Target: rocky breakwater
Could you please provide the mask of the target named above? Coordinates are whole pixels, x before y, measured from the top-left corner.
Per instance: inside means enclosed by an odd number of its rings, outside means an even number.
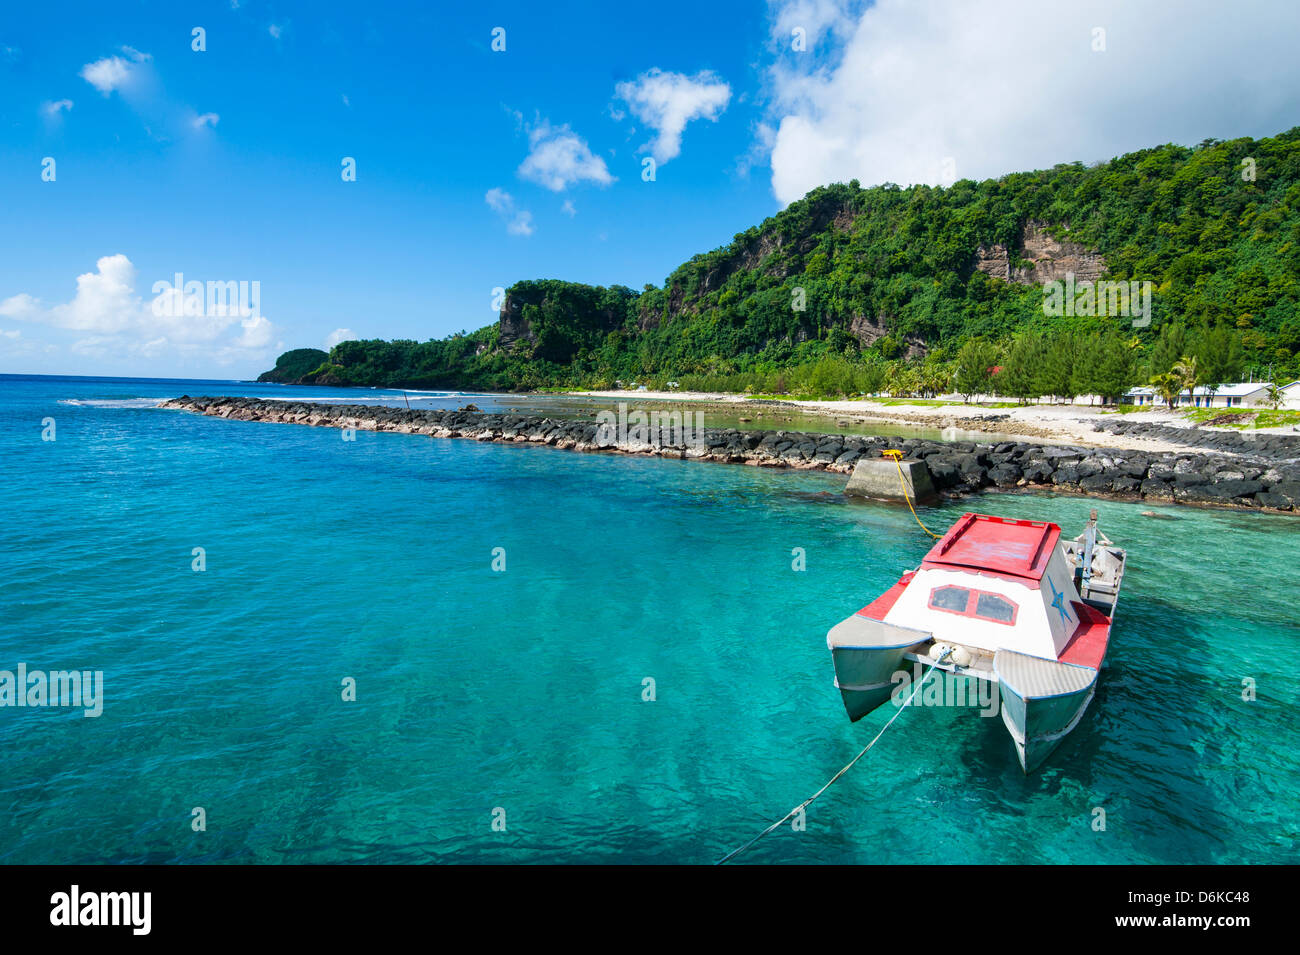
[[[160,406],[236,420],[422,434],[436,437],[533,444],[592,452],[626,453],[849,474],[860,457],[879,457],[884,449],[902,449],[907,457],[926,461],[936,491],[947,496],[964,496],[987,488],[1032,490],[1043,489],[1094,496],[1286,511],[1300,508],[1300,462],[1192,452],[1156,454],[1095,448],[1051,446],[1026,442],[945,442],[913,438],[702,428],[686,433],[668,428],[623,435],[591,418],[567,419],[472,410],[412,410],[383,406],[337,405],[242,398],[181,396]]]
[[[1153,439],[1204,450],[1278,461],[1300,461],[1300,434],[1256,433],[1154,424],[1137,421],[1114,421],[1097,423],[1093,430],[1131,437]]]

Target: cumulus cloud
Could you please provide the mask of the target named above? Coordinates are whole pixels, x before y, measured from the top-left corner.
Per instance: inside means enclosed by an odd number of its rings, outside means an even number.
[[[506,228],[509,234],[527,237],[533,234],[534,230],[532,212],[518,208],[513,196],[499,187],[494,187],[485,194],[485,203],[507,223]]]
[[[70,111],[74,105],[73,101],[66,99],[62,99],[57,101],[47,102],[42,105],[42,113],[48,118],[55,118],[65,111]]]
[[[782,51],[768,74],[772,109],[772,189],[787,204],[817,185],[856,178],[864,184],[941,183],[952,177],[978,179],[1070,161],[1092,161],[1163,142],[1194,144],[1206,138],[1272,134],[1293,126],[1300,107],[1300,61],[1289,48],[1300,31],[1300,6],[1289,0],[1255,0],[1251,13],[1209,0],[1189,0],[1180,9],[1177,29],[1170,29],[1167,10],[1156,4],[1109,0],[1083,0],[1046,14],[1029,0],[931,0],[927,4],[880,0],[850,17],[847,4],[800,0],[776,5],[772,18],[774,45]],[[789,33],[800,18],[832,38],[843,38],[830,57],[790,52]]]
[[[657,163],[664,163],[680,155],[682,136],[687,124],[694,119],[716,120],[726,108],[731,96],[731,87],[710,70],[701,71],[693,76],[653,68],[633,80],[616,84],[616,95],[626,102],[632,114],[656,131],[656,137],[642,147],[642,151],[649,151]]]
[[[83,66],[79,75],[106,96],[129,85],[136,77],[139,65],[150,61],[153,57],[125,45],[120,51],[126,56],[116,55],[105,57]]]
[[[326,350],[330,350],[335,346],[344,341],[358,340],[358,336],[349,328],[337,328],[326,337],[325,344]]]
[[[572,199],[566,199],[562,205],[561,210],[563,213],[571,218],[576,216],[577,211]]]
[[[94,271],[77,276],[75,295],[67,302],[48,306],[28,293],[20,293],[0,301],[0,317],[86,334],[73,347],[78,352],[111,355],[155,355],[165,351],[201,352],[218,360],[259,352],[271,344],[275,328],[266,317],[256,313],[242,315],[234,309],[210,308],[205,298],[200,308],[191,308],[182,290],[174,289],[165,279],[154,286],[167,286],[147,301],[135,291],[136,269],[128,257],[121,253],[100,258]]]
[[[218,114],[209,112],[197,116],[192,122],[193,128],[200,129],[205,127],[215,127],[218,123],[220,119]]]
[[[571,130],[568,125],[552,126],[548,121],[542,121],[529,131],[530,153],[516,171],[520,177],[558,192],[576,183],[589,181],[605,187],[615,181],[602,158],[594,155],[585,140]]]
[[[771,0],[774,42],[781,48],[795,50],[796,31],[802,31],[803,49],[797,52],[815,52],[820,42],[832,33],[840,33],[851,28],[855,21],[850,9],[854,4],[840,0]]]
[[[514,215],[507,224],[507,231],[509,234],[527,237],[532,235],[534,230],[532,213],[526,210],[522,210]]]

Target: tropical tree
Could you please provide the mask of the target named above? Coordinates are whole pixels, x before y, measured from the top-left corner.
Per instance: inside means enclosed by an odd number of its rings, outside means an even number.
[[[1016,398],[1023,404],[1032,398],[1038,398],[1042,394],[1038,386],[1038,372],[1043,362],[1046,349],[1042,336],[1033,330],[1024,330],[1014,337],[1008,349],[1002,372],[998,376],[998,386],[1000,393]]]
[[[1073,337],[1067,330],[1053,334],[1048,343],[1036,376],[1037,387],[1042,395],[1052,395],[1072,402],[1077,393],[1073,383],[1073,371],[1076,354],[1076,345]]]
[[[972,339],[962,346],[957,356],[953,380],[953,385],[967,404],[974,395],[992,393],[993,369],[997,364],[999,359],[999,350],[994,344],[981,339]]]
[[[1188,391],[1190,401],[1194,400],[1195,390],[1199,383],[1198,363],[1196,357],[1184,355],[1172,366],[1171,373],[1177,376],[1182,384],[1182,388]]]
[[[1183,378],[1174,372],[1166,372],[1152,377],[1149,384],[1165,402],[1170,410],[1174,409],[1177,400],[1183,390]]]

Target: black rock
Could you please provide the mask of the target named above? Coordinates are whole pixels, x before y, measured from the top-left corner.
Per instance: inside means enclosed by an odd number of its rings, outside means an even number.
[[[1023,473],[1020,468],[1013,464],[1007,463],[1002,463],[997,465],[988,472],[988,478],[996,485],[1000,487],[1015,486],[1020,479]]]

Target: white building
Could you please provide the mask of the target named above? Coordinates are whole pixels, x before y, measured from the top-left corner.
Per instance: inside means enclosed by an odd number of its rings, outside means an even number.
[[[1199,386],[1190,392],[1185,389],[1175,404],[1180,407],[1231,408],[1239,407],[1250,408],[1266,407],[1268,382],[1226,383],[1215,388]],[[1124,394],[1124,402],[1136,405],[1159,405],[1165,402],[1151,387],[1137,387]],[[1296,389],[1294,401],[1300,402],[1300,389]],[[1294,383],[1286,388],[1295,388],[1298,383]]]
[[[1300,379],[1282,387],[1282,391],[1284,398],[1282,408],[1294,410],[1300,410]]]

